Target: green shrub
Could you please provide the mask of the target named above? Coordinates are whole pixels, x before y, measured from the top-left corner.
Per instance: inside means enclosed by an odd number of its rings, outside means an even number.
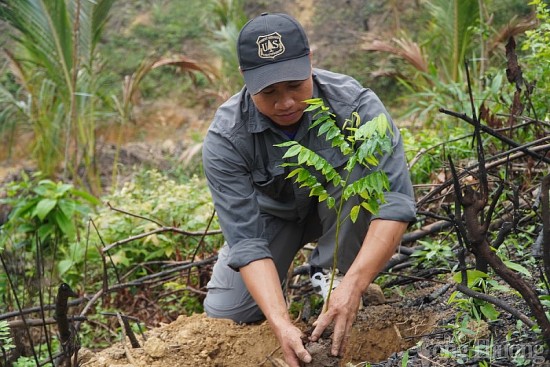
[[[527,78],[528,82],[536,82],[536,86],[535,91],[532,97],[533,104],[538,118],[547,120],[550,119],[550,108],[548,104],[548,95],[550,95],[550,66],[548,62],[550,58],[550,10],[545,2],[541,0],[533,0],[528,4],[535,5],[539,24],[536,29],[526,31],[526,38],[521,47],[527,54],[521,61],[526,64],[523,69]]]
[[[41,174],[37,173],[30,177],[22,172],[22,180],[12,182],[7,185],[6,198],[0,199],[0,203],[9,205],[12,209],[7,222],[0,227],[0,232],[3,234],[0,239],[0,250],[6,246],[21,248],[25,251],[34,251],[35,235],[44,249],[49,249],[52,243],[65,244],[75,240],[77,232],[77,221],[90,213],[92,205],[99,203],[96,198],[83,191],[75,189],[72,185],[61,182],[56,183],[47,179],[40,179]]]
[[[205,231],[214,209],[208,189],[204,181],[195,176],[180,184],[156,170],[139,172],[131,182],[127,182],[120,190],[103,198],[107,202],[113,207],[132,214],[130,215],[113,211],[106,206],[100,210],[94,220],[104,245],[159,228],[159,224],[176,227],[186,231]],[[152,235],[117,247],[110,252],[114,263],[123,267],[127,267],[144,261],[170,259],[175,259],[177,254],[184,257],[190,256],[198,245],[200,236],[183,236],[179,234],[165,232]],[[206,236],[201,250],[208,252],[212,251],[221,244],[221,236]],[[220,229],[215,217],[209,230]],[[96,235],[92,235],[92,241],[97,243],[99,240]],[[158,223],[148,220],[142,218],[149,218]]]

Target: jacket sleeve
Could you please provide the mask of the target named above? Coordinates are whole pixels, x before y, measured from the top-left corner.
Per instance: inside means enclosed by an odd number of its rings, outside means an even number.
[[[416,219],[416,205],[413,188],[404,152],[402,137],[397,127],[389,115],[384,106],[375,93],[367,89],[362,93],[357,111],[364,122],[368,122],[383,112],[387,117],[393,132],[392,139],[392,151],[380,157],[379,164],[375,169],[384,171],[389,179],[390,185],[390,191],[385,193],[386,203],[382,204],[378,213],[373,218],[385,219],[408,222],[414,222]]]
[[[209,131],[203,143],[203,165],[208,184],[225,239],[230,248],[228,265],[235,270],[256,260],[272,257],[267,241],[261,237],[264,230],[256,195],[245,159],[238,153],[239,149],[228,139],[213,131]]]

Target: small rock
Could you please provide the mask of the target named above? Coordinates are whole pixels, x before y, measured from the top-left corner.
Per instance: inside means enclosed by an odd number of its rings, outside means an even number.
[[[79,365],[81,365],[87,363],[91,361],[97,360],[97,359],[94,353],[90,350],[86,348],[81,348],[78,352],[78,357]]]
[[[363,297],[363,305],[365,306],[369,306],[378,305],[386,303],[386,300],[382,290],[380,286],[376,284],[372,283],[373,284],[370,284],[367,290],[364,294]]]
[[[156,337],[151,337],[153,338],[150,338],[144,343],[143,348],[146,354],[154,358],[159,358],[165,355],[168,349],[165,342],[160,339]]]
[[[109,351],[109,357],[115,360],[119,360],[125,358],[125,353],[124,349],[120,348],[114,348],[110,350]]]

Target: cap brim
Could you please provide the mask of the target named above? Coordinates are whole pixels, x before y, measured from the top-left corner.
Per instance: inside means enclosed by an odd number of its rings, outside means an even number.
[[[311,74],[311,63],[309,55],[306,55],[299,58],[272,63],[258,68],[243,71],[243,75],[247,89],[252,94],[257,94],[263,89],[273,84],[286,81],[299,80],[304,80],[309,78]]]

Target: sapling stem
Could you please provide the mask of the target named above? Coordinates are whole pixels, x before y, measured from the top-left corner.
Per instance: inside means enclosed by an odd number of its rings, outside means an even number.
[[[357,219],[362,208],[373,214],[377,214],[379,207],[379,203],[384,203],[384,192],[389,190],[389,182],[385,172],[372,170],[379,164],[379,156],[391,151],[391,137],[392,133],[386,115],[381,114],[361,125],[361,117],[357,112],[353,112],[350,118],[346,120],[341,128],[336,122],[335,116],[319,97],[304,101],[309,105],[304,111],[314,113],[309,129],[318,128],[317,136],[325,135],[325,139],[331,142],[331,146],[339,149],[342,154],[348,158],[343,170],[348,172],[343,179],[340,172],[326,160],[315,152],[292,140],[274,146],[288,148],[282,157],[285,161],[281,167],[295,167],[287,176],[288,179],[292,178],[302,187],[309,187],[311,196],[317,197],[319,202],[326,201],[327,208],[336,210],[336,227],[332,266],[329,287],[324,307],[327,311],[336,273],[338,261],[338,252],[340,232],[342,223],[349,218],[354,224]],[[358,196],[363,200],[356,206],[342,219],[344,203],[354,196]],[[371,171],[353,182],[349,182],[352,173],[358,164]],[[336,200],[326,189],[330,184],[342,190],[337,207]],[[309,170],[314,170],[322,174],[326,182],[321,183]],[[347,134],[342,133],[345,129]]]

